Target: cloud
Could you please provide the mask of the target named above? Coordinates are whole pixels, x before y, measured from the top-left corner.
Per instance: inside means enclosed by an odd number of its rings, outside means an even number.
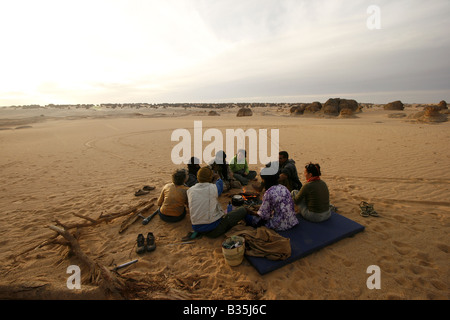
[[[28,93],[31,100],[41,103],[71,102],[78,103],[126,101],[164,102],[173,101],[261,100],[309,98],[344,93],[359,95],[372,92],[380,100],[383,92],[424,92],[428,90],[448,90],[450,64],[446,57],[450,44],[448,37],[450,4],[447,0],[428,2],[414,0],[376,1],[381,10],[381,30],[369,30],[366,25],[368,16],[367,9],[372,1],[317,0],[313,1],[288,0],[242,1],[232,0],[150,1],[57,1],[25,1],[27,10],[23,10],[24,2],[1,2],[0,7],[0,29],[4,49],[0,54],[0,66],[3,76],[0,82],[0,106],[13,101],[17,94],[5,98],[7,92],[21,92],[21,98]],[[58,85],[49,92],[49,83]],[[91,101],[77,101],[82,98]]]

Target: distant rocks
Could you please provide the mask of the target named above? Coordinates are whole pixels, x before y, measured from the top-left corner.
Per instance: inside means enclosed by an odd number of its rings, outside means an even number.
[[[447,109],[442,109],[442,106],[438,105],[428,105],[430,106],[425,106],[424,110],[411,115],[407,118],[414,120],[418,122],[431,123],[437,123],[449,121],[446,113]]]
[[[217,111],[211,110],[210,112],[209,110],[208,116],[220,116],[220,115]]]
[[[440,112],[440,110],[441,110],[439,106],[426,106],[424,110],[413,115],[412,118],[420,122],[431,123],[436,123],[445,122],[448,120],[447,115]]]
[[[240,108],[237,113],[237,117],[250,116],[254,115],[253,114],[252,110],[250,108],[244,107],[242,108]]]
[[[324,116],[338,116],[341,118],[348,118],[355,117],[353,113],[360,111],[360,107],[357,101],[350,99],[333,98],[326,101],[323,105],[319,102],[313,102],[309,104],[300,104],[296,106],[291,107],[290,114],[294,116],[298,115],[309,114],[316,114]]]
[[[448,108],[446,101],[443,100],[439,102],[438,106],[440,110],[445,110],[443,109],[447,110]]]
[[[338,116],[344,110],[345,110],[343,114],[346,115],[351,115],[358,110],[358,104],[355,100],[335,98],[333,99],[329,99],[323,106],[322,111],[324,114]]]
[[[384,110],[404,110],[404,105],[401,101],[397,100],[398,101],[391,102],[385,105],[384,106]]]
[[[316,101],[317,102],[314,102],[305,106],[304,112],[309,113],[315,113],[321,110],[322,109],[322,105],[321,103]]]
[[[345,108],[341,110],[338,117],[341,118],[356,118],[356,117],[352,109],[348,108]]]

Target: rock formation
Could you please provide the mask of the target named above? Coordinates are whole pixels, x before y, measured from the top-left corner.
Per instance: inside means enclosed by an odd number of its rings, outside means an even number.
[[[319,102],[316,101],[310,104],[307,104],[304,109],[304,112],[313,113],[320,111],[322,108],[322,104]]]
[[[248,116],[252,116],[253,114],[252,110],[249,108],[244,107],[244,108],[239,109],[237,115],[237,117]]]
[[[447,117],[446,115],[439,112],[441,107],[437,106],[429,106],[425,108],[423,116],[422,116],[418,119],[419,121],[435,123],[436,122],[443,122],[447,121]]]
[[[385,105],[384,106],[384,110],[404,110],[404,106],[402,102],[400,101],[393,101],[395,102],[391,102]]]
[[[333,115],[335,116],[340,115],[341,111],[347,109],[351,111],[352,112],[345,111],[343,116],[352,114],[358,110],[358,104],[355,100],[351,99],[347,99],[333,98],[335,99],[330,99],[323,105],[322,112],[327,115]]]
[[[417,113],[409,117],[410,119],[414,119],[420,122],[431,123],[436,123],[445,122],[448,120],[447,115],[440,112],[440,107],[438,106],[426,106],[424,110]]]
[[[438,105],[438,106],[440,109],[441,110],[448,109],[448,107],[446,101],[442,100]]]

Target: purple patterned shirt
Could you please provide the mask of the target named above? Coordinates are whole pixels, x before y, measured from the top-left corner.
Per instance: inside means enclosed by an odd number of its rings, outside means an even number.
[[[265,226],[278,231],[288,230],[299,223],[294,208],[294,203],[290,192],[284,185],[276,185],[271,187],[265,192],[258,214],[260,218],[266,221]]]

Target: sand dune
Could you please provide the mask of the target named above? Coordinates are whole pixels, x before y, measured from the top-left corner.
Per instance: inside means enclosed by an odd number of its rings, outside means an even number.
[[[280,129],[279,150],[287,150],[301,172],[305,163],[311,161],[320,163],[324,179],[330,188],[332,202],[341,214],[364,225],[365,231],[351,238],[345,239],[262,277],[246,260],[238,267],[228,267],[221,252],[222,239],[203,238],[191,244],[179,244],[180,239],[191,229],[189,218],[174,224],[167,224],[156,217],[145,227],[138,221],[122,233],[118,232],[123,218],[79,230],[77,236],[82,250],[95,261],[109,268],[134,259],[139,262],[119,271],[122,277],[136,279],[145,286],[129,294],[128,298],[147,299],[432,299],[450,299],[449,258],[450,170],[450,123],[427,124],[389,115],[397,112],[375,108],[365,109],[354,118],[291,117],[288,110],[255,108],[252,117],[236,117],[236,110],[219,111],[220,116],[210,117],[200,111],[168,110],[137,114],[131,112],[113,116],[88,111],[44,116],[38,121],[23,121],[40,115],[22,113],[11,122],[13,111],[0,115],[1,127],[10,130],[0,130],[0,169],[2,180],[0,196],[2,235],[0,242],[0,298],[108,299],[103,291],[90,283],[88,268],[62,244],[52,244],[32,249],[56,234],[48,228],[55,218],[66,224],[86,221],[73,214],[80,214],[96,220],[100,215],[122,211],[155,198],[177,166],[171,162],[170,154],[175,142],[171,142],[171,133],[178,128],[193,130],[194,121],[201,120],[204,128],[217,128],[224,132],[228,128]],[[139,256],[134,252],[137,234],[155,233],[157,248],[154,252]],[[82,290],[69,290],[66,286],[68,265],[80,265],[82,278]],[[369,290],[366,285],[369,265],[379,265],[381,272],[381,289]],[[362,218],[357,205],[363,200],[373,203],[381,217]],[[144,185],[152,185],[157,188],[145,196],[137,197],[133,193]],[[224,209],[229,199],[229,193],[221,197]],[[408,115],[418,112],[413,107],[402,112]],[[261,165],[251,165],[257,171]]]

